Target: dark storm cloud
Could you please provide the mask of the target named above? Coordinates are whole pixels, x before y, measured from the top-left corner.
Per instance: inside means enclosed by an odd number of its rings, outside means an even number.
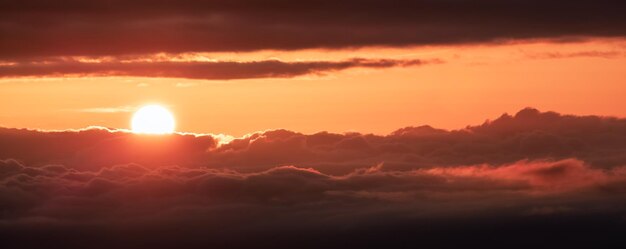
[[[413,66],[431,63],[440,63],[439,59],[426,61],[415,60],[373,59],[353,58],[341,61],[301,61],[289,62],[274,60],[239,62],[222,61],[208,62],[193,61],[189,62],[166,61],[162,62],[122,62],[118,61],[90,62],[83,62],[75,60],[56,60],[44,63],[38,62],[24,62],[11,65],[0,65],[0,77],[32,77],[55,76],[59,77],[68,76],[124,76],[157,77],[228,80],[233,79],[266,78],[282,78],[293,77],[311,74],[320,74],[353,68],[381,68]]]
[[[0,168],[0,238],[9,247],[34,248],[61,246],[65,248],[109,248],[122,245],[126,248],[370,248],[461,247],[500,248],[515,241],[514,247],[608,247],[622,242],[626,219],[626,120],[606,117],[561,115],[556,113],[525,109],[512,116],[504,115],[495,120],[453,132],[425,126],[404,128],[385,136],[350,133],[344,134],[320,133],[309,135],[283,130],[259,132],[229,142],[210,135],[145,136],[99,129],[59,132],[1,129],[0,135]]]
[[[459,0],[377,1],[373,0],[353,1],[287,1],[283,0],[267,1],[246,0],[224,1],[167,1],[53,1],[1,1],[0,7],[0,58],[6,60],[27,57],[80,55],[78,56],[193,52],[206,51],[248,51],[264,49],[346,48],[364,46],[397,46],[475,43],[540,38],[563,40],[581,37],[621,37],[625,36],[626,17],[622,14],[626,4],[619,0],[522,1],[514,0],[483,0],[473,1]]]

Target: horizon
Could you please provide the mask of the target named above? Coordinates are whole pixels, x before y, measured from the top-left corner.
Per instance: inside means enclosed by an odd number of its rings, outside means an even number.
[[[324,130],[308,133],[302,133],[305,135],[313,135],[319,133],[344,134],[353,133],[364,135],[389,136],[401,130],[411,128],[431,128],[435,130],[440,130],[448,132],[461,131],[467,130],[472,128],[489,124],[503,117],[514,117],[520,113],[520,112],[527,111],[556,114],[560,116],[579,117],[589,117],[605,119],[626,119],[626,117],[597,115],[590,114],[586,115],[582,115],[567,113],[560,113],[556,111],[542,111],[536,108],[530,107],[525,107],[512,114],[505,112],[495,118],[485,118],[483,123],[468,124],[460,128],[456,128],[450,129],[432,126],[426,123],[422,124],[412,125],[397,128],[388,133],[383,134],[354,131],[340,131],[336,132],[332,131]],[[119,128],[94,125],[80,128],[62,129],[45,129],[17,127],[8,127],[0,125],[0,129],[14,129],[41,132],[76,132],[94,130],[105,130],[111,132],[135,133],[130,127],[126,128]],[[255,134],[273,131],[282,130],[301,133],[299,131],[292,130],[281,128],[275,128],[273,129],[259,130],[246,133],[240,136],[234,136],[230,134],[205,132],[198,133],[183,131],[174,131],[168,134],[135,134],[137,135],[156,136],[179,135],[207,136],[220,137],[226,136],[229,140],[246,137]]]

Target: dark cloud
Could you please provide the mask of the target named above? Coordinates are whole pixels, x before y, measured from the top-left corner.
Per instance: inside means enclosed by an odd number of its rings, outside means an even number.
[[[432,240],[431,236],[445,238],[459,236],[455,229],[463,230],[466,235],[479,236],[470,228],[480,226],[492,236],[532,240],[541,233],[550,232],[555,227],[540,227],[555,222],[558,228],[569,224],[580,230],[572,233],[594,239],[601,237],[617,242],[619,231],[626,226],[624,220],[618,220],[625,207],[626,169],[622,167],[609,170],[595,169],[578,160],[569,159],[555,162],[522,162],[501,166],[471,166],[437,167],[426,170],[388,171],[376,167],[356,171],[343,176],[331,176],[312,169],[284,166],[253,173],[240,173],[228,170],[171,166],[151,168],[134,164],[104,167],[94,172],[83,172],[70,168],[51,170],[21,165],[1,178],[2,215],[0,219],[0,236],[6,236],[3,241],[22,247],[51,246],[107,248],[119,244],[136,249],[151,243],[156,248],[168,248],[174,246],[197,248],[205,247],[252,248],[260,245],[285,248],[301,245],[307,249],[324,245],[333,248],[341,248],[346,245],[368,247],[414,243],[431,246],[449,247],[462,245],[456,242]],[[580,239],[556,243],[558,236],[541,241],[547,245],[572,245]],[[496,220],[496,225],[522,234],[510,234],[490,230]],[[598,224],[615,226],[604,228],[607,233],[594,231]],[[529,225],[539,232],[515,227]],[[614,224],[602,220],[605,216],[615,219]],[[471,245],[479,239],[467,239]],[[3,166],[17,163],[9,160]],[[591,221],[585,221],[585,217],[593,217]],[[21,241],[27,237],[37,239]],[[484,246],[495,248],[493,243]]]
[[[516,0],[440,1],[431,0],[403,1],[288,1],[283,0],[267,1],[248,0],[220,1],[165,0],[159,1],[76,1],[72,0],[52,2],[37,0],[33,1],[1,1],[0,6],[0,58],[7,60],[26,57],[78,55],[105,55],[196,52],[204,51],[247,51],[265,49],[346,48],[364,46],[398,46],[472,43],[541,38],[564,40],[579,37],[623,37],[626,18],[623,14],[624,2],[619,0],[521,1]]]
[[[431,63],[440,63],[439,59],[426,61],[418,60],[368,59],[354,58],[349,60],[337,61],[309,61],[289,62],[274,60],[239,62],[220,61],[214,62],[177,62],[173,61],[157,62],[122,62],[118,61],[92,62],[82,62],[75,60],[58,60],[44,63],[40,62],[24,62],[11,65],[0,65],[0,77],[55,76],[59,77],[74,76],[124,76],[159,77],[202,79],[218,79],[222,80],[256,78],[282,78],[313,74],[320,74],[353,68],[381,68],[413,66]]]
[[[575,116],[525,109],[513,116],[507,115],[480,125],[454,131],[441,130],[426,126],[404,128],[386,136],[351,133],[344,134],[320,133],[308,135],[282,130],[260,132],[227,142],[210,135],[145,136],[99,129],[59,132],[49,132],[9,129],[0,129],[0,159],[0,182],[0,239],[11,247],[33,248],[62,246],[66,248],[108,248],[122,245],[126,248],[256,248],[260,247],[281,248],[379,248],[384,247],[413,248],[417,246],[445,248],[472,247],[500,248],[515,241],[513,248],[569,246],[580,247],[610,247],[624,241],[623,231],[626,227],[626,119],[590,116]]]

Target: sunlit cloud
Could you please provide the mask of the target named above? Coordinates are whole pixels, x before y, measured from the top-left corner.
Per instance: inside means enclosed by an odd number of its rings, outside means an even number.
[[[198,85],[198,83],[194,83],[190,82],[182,83],[178,82],[180,83],[176,83],[175,86],[176,87],[184,88],[189,87],[193,87]]]

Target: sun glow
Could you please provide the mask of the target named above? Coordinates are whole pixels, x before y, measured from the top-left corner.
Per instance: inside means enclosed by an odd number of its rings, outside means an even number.
[[[132,130],[134,133],[145,134],[164,134],[173,133],[175,128],[175,121],[173,115],[165,108],[161,106],[157,105],[148,105],[141,108],[134,113],[131,123]]]

